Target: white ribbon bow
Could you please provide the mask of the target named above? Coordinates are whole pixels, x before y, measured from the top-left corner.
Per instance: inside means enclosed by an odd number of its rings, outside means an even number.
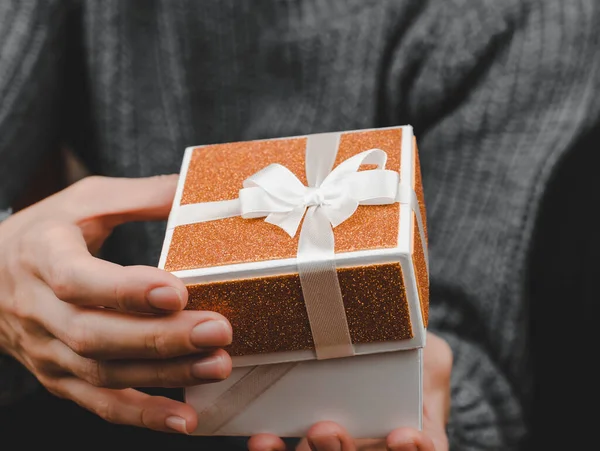
[[[331,171],[317,186],[307,187],[287,168],[279,164],[271,164],[245,180],[239,195],[241,206],[241,217],[246,218],[266,217],[265,221],[281,228],[292,237],[296,234],[307,209],[320,209],[332,227],[336,227],[354,214],[359,205],[377,205],[395,203],[399,184],[399,173],[384,169],[388,155],[381,149],[372,149],[360,153],[344,161]],[[357,172],[362,164],[377,165],[376,169]],[[307,160],[307,172],[318,169]]]

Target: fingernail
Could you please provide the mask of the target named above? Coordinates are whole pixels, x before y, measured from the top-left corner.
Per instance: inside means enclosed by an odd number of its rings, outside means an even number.
[[[193,376],[198,379],[210,380],[219,379],[224,379],[225,377],[224,358],[220,355],[214,355],[216,356],[211,356],[197,362],[192,365],[191,370]]]
[[[341,440],[336,436],[327,435],[323,436],[310,437],[310,445],[311,449],[318,451],[341,451],[342,449]]]
[[[195,346],[200,348],[204,347],[223,346],[227,345],[231,343],[231,328],[225,321],[219,320],[209,320],[211,321],[206,321],[197,325],[192,329],[191,336],[191,341]]]
[[[186,420],[180,417],[174,416],[170,416],[165,419],[165,424],[168,428],[181,433],[188,434]]]
[[[152,290],[147,293],[146,298],[149,304],[156,309],[165,310],[180,310],[182,307],[182,297],[178,290],[172,287],[165,286],[152,289]]]

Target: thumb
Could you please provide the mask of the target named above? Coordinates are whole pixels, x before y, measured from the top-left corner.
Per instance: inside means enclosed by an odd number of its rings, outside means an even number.
[[[67,209],[67,213],[73,221],[80,224],[94,220],[100,220],[105,227],[112,228],[124,222],[148,220],[163,220],[168,218],[177,186],[178,174],[140,178],[117,178],[97,176],[87,177],[58,194],[69,198],[67,202],[63,200],[61,209]]]

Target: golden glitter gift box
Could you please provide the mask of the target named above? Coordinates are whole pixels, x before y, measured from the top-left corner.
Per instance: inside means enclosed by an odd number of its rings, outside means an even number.
[[[184,280],[190,294],[187,308],[216,311],[228,318],[234,329],[233,343],[227,348],[233,359],[233,374],[225,381],[186,389],[186,401],[197,409],[200,419],[197,435],[250,435],[266,431],[282,436],[302,436],[313,423],[324,420],[338,421],[356,437],[382,437],[399,426],[422,427],[422,355],[428,316],[428,276],[426,219],[416,140],[411,126],[404,126],[192,147],[186,150],[159,266]]]

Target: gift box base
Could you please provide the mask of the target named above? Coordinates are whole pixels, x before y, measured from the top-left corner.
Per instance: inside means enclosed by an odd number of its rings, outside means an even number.
[[[333,421],[343,426],[356,438],[383,438],[395,428],[406,427],[421,429],[422,417],[422,348],[329,360],[300,362],[243,410],[211,434],[221,436],[249,436],[259,433],[269,433],[284,437],[303,437],[311,425],[320,421]],[[254,367],[239,367],[233,369],[231,376],[225,381],[186,389],[186,401],[199,412],[205,409]],[[207,435],[199,428],[193,435]]]

